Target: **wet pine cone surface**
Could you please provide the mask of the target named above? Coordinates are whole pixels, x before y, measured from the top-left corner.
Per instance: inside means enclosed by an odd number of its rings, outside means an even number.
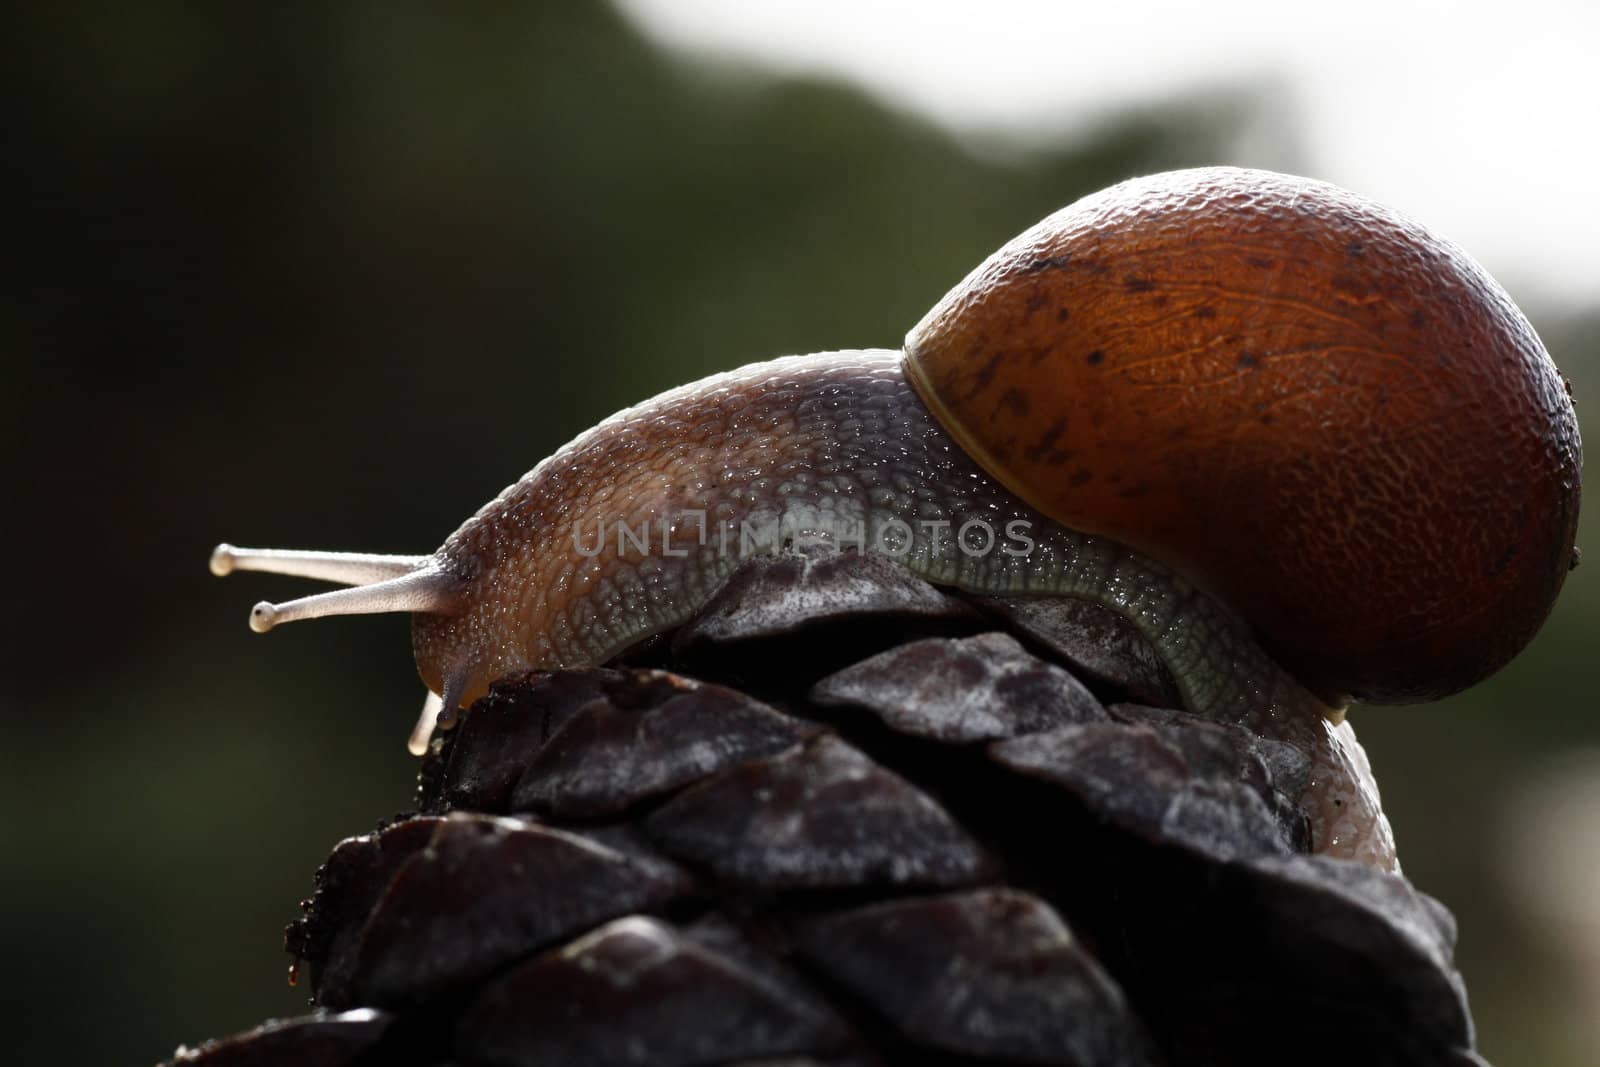
[[[701,616],[606,668],[506,678],[434,743],[421,772],[417,811],[336,846],[285,940],[309,980],[315,1012],[177,1053],[174,1063],[209,1065],[690,1065],[1049,1064],[1092,1065],[1479,1064],[1462,983],[1451,962],[1455,925],[1445,908],[1399,876],[1307,852],[1307,821],[1296,804],[1309,764],[1297,748],[1180,711],[1172,683],[1147,645],[1113,613],[1079,601],[958,597],[930,586],[883,559],[848,555],[813,560],[791,555],[750,561]]]

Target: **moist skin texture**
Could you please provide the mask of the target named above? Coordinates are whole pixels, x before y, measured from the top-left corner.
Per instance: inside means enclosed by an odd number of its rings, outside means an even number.
[[[932,583],[993,595],[1078,596],[1106,605],[1128,618],[1161,654],[1191,710],[1295,743],[1311,753],[1315,767],[1305,798],[1316,850],[1394,869],[1393,839],[1363,754],[1349,726],[1266,656],[1238,617],[1170,570],[1109,540],[1069,530],[1023,503],[983,471],[942,429],[908,383],[897,351],[867,350],[782,358],[705,379],[624,410],[568,444],[495,498],[451,535],[436,555],[442,567],[463,581],[467,596],[460,615],[415,615],[414,644],[423,680],[438,693],[445,678],[466,674],[466,703],[485,693],[491,681],[520,670],[599,665],[645,637],[679,626],[700,611],[746,557],[801,543],[887,553]]]

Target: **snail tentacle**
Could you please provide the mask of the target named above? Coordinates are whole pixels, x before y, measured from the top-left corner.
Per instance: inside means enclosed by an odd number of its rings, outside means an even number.
[[[430,565],[433,557],[365,553],[239,548],[223,542],[214,549],[209,562],[211,572],[220,578],[238,570],[308,578],[347,585],[366,585],[407,575]]]
[[[385,580],[303,597],[279,603],[260,602],[251,610],[250,625],[257,633],[264,633],[283,623],[340,615],[399,613],[449,614],[458,609],[465,595],[463,584],[454,576],[434,566]]]

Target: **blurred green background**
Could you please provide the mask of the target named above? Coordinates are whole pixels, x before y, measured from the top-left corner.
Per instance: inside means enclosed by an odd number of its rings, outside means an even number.
[[[652,49],[604,5],[490,6],[359,19],[336,11],[106,4],[95,10],[35,7],[10,42],[7,177],[21,184],[9,245],[21,282],[0,296],[9,508],[4,652],[10,688],[2,774],[11,821],[0,860],[9,1063],[149,1062],[189,1043],[303,1010],[305,993],[287,988],[280,933],[332,843],[409,804],[415,769],[402,744],[421,698],[404,617],[336,621],[254,637],[244,624],[250,602],[304,591],[295,581],[247,576],[216,583],[204,566],[214,542],[405,552],[430,551],[461,519],[556,446],[618,407],[711,372],[775,354],[896,343],[942,292],[1015,231],[1082,194],[1134,173],[1216,162],[1304,169],[1269,85],[1237,87],[1116,116],[1068,143],[984,154],[844,87],[671,58]],[[1587,523],[1588,557],[1536,645],[1488,685],[1438,706],[1357,713],[1413,880],[1454,908],[1484,1054],[1502,1067],[1593,1063],[1581,1032],[1584,950],[1567,933],[1574,919],[1534,904],[1550,849],[1526,848],[1533,821],[1580,818],[1542,785],[1600,742],[1590,709],[1599,686],[1600,549]],[[1590,439],[1600,439],[1600,307],[1560,311],[1517,293],[1576,390]]]

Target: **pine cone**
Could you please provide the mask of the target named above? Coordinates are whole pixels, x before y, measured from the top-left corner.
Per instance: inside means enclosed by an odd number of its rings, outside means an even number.
[[[1462,984],[1451,963],[1455,927],[1448,911],[1397,875],[1307,852],[1307,818],[1297,805],[1309,762],[1296,748],[1178,710],[1173,686],[1148,646],[1119,617],[1086,602],[954,597],[874,556],[753,560],[697,619],[608,668],[507,678],[434,743],[422,769],[418,811],[337,845],[286,940],[308,974],[316,1013],[179,1053],[174,1062],[204,1064],[716,1065],[997,1064],[1479,1064]]]

